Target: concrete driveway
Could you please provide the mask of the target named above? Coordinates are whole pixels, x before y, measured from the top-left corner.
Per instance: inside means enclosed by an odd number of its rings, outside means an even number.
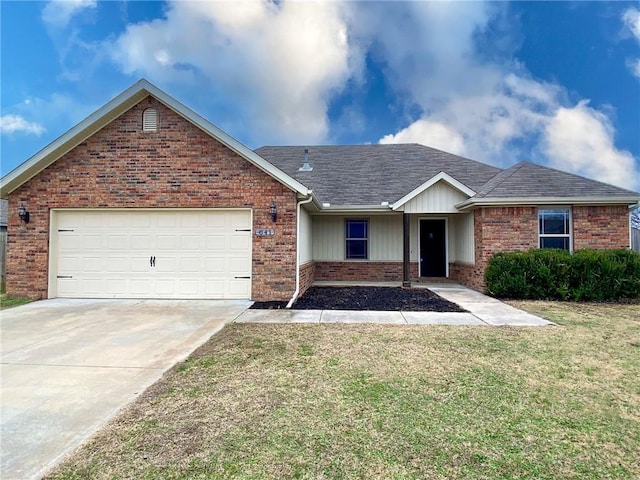
[[[0,312],[1,407],[0,426],[1,469],[0,476],[3,480],[39,478],[105,423],[124,406],[161,377],[166,370],[185,358],[227,323],[237,318],[252,302],[242,301],[96,300],[77,300],[53,299],[34,303]]]

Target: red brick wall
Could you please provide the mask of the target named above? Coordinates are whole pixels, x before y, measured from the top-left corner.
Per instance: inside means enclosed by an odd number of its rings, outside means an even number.
[[[252,299],[257,300],[289,300],[295,288],[296,240],[296,198],[293,192],[149,96],[9,195],[9,210],[7,270],[7,292],[12,295],[46,298],[48,277],[49,210],[55,208],[252,208],[254,227],[275,228],[276,234],[272,237],[253,237]],[[157,108],[159,128],[157,132],[141,132],[142,111],[149,107]],[[14,213],[22,202],[31,213],[31,222],[25,226]],[[272,201],[276,202],[278,210],[277,224],[270,221],[269,208]]]
[[[630,248],[629,225],[629,210],[627,205],[617,205],[615,206],[574,206],[572,211],[574,242],[574,250],[587,248],[602,249]]]
[[[403,262],[368,262],[364,261],[342,262],[324,262],[315,262],[315,280],[322,281],[358,281],[381,282],[402,282],[403,276]],[[413,279],[418,278],[418,264],[413,262],[410,266],[410,275]]]
[[[312,286],[314,280],[315,274],[315,262],[310,262],[300,266],[300,288],[299,295],[301,295]]]
[[[538,207],[483,207],[474,211],[475,249],[475,265],[454,264],[452,278],[460,282],[480,290],[485,288],[484,273],[488,261],[492,255],[500,251],[523,251],[538,247]],[[573,249],[577,250],[587,248],[604,249],[629,248],[629,211],[625,204],[615,206],[572,206],[573,236]]]

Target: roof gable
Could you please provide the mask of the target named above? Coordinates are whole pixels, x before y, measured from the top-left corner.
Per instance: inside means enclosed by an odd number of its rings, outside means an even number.
[[[400,199],[391,206],[393,210],[400,210],[403,206],[405,211],[419,211],[426,213],[426,209],[422,208],[417,205],[419,198],[431,190],[436,198],[449,197],[457,199],[449,205],[440,205],[435,198],[430,198],[428,203],[433,205],[429,211],[455,211],[454,205],[463,201],[470,197],[474,196],[476,192],[444,172],[440,172],[429,180]],[[448,185],[444,191],[442,183]],[[450,193],[447,190],[455,190]]]
[[[81,143],[131,108],[150,95],[200,129],[266,173],[292,190],[307,196],[312,193],[307,187],[261,157],[254,152],[198,114],[144,79],[143,78],[123,92],[23,163],[3,177],[0,183],[3,198]]]

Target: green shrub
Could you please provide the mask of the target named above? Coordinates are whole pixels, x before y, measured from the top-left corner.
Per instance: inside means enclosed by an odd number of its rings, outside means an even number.
[[[591,300],[600,301],[640,298],[640,255],[629,250],[581,250],[571,254],[565,250],[543,249],[535,249],[527,252],[504,252],[496,254],[490,259],[485,274],[487,292],[498,297],[520,299],[551,299],[587,301]]]

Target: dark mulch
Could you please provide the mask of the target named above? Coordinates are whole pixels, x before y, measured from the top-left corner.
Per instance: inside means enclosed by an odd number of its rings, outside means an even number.
[[[410,289],[391,287],[312,287],[293,304],[293,309],[305,310],[309,309],[318,310],[360,310],[383,311],[421,311],[444,312],[465,312],[465,310],[453,303],[448,301],[427,289]],[[270,309],[285,308],[288,302],[257,302],[252,305],[251,309]]]

